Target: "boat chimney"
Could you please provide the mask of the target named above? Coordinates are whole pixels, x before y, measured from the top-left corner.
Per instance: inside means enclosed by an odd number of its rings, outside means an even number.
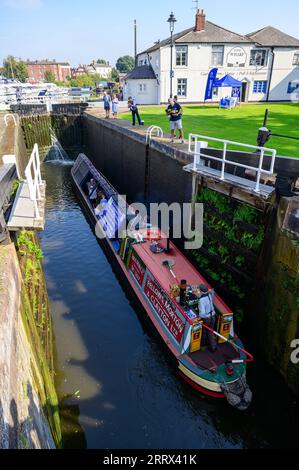
[[[198,9],[196,15],[195,32],[205,31],[206,16],[205,13],[203,9]]]
[[[171,252],[170,241],[172,236],[171,233],[171,229],[169,226],[167,241],[167,243],[165,252],[169,254]]]

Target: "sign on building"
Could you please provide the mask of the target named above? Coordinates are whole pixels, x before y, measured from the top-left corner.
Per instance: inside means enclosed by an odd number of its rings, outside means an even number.
[[[234,47],[228,54],[227,59],[227,63],[228,67],[245,67],[247,59],[247,55],[244,49],[240,47]]]

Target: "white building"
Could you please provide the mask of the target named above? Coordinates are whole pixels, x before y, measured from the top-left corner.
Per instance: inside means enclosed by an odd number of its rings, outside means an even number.
[[[218,68],[218,79],[229,74],[242,83],[241,101],[246,102],[271,101],[291,101],[295,91],[299,92],[299,40],[288,35],[270,26],[245,36],[237,34],[206,20],[203,10],[198,10],[194,27],[174,35],[173,62],[173,92],[179,96],[182,102],[204,102],[208,74],[212,68]],[[169,38],[158,43],[138,55],[138,66],[127,77],[124,89],[124,99],[131,95],[141,104],[153,104],[166,103],[170,94],[170,76],[171,40]],[[223,95],[227,96],[231,90],[214,88],[214,101],[218,101]]]
[[[99,74],[102,78],[104,78],[108,79],[111,78],[112,68],[112,66],[108,64],[110,63],[104,64],[100,64],[94,61],[89,65],[85,66],[86,72],[91,75]]]

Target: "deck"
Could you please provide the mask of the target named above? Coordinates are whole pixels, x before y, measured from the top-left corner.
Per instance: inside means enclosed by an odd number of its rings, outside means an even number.
[[[256,182],[246,178],[239,177],[229,173],[225,172],[225,182],[231,183],[235,186],[250,194],[258,195],[262,198],[266,200],[270,198],[275,190],[275,187],[266,185],[261,183],[259,194],[254,191],[255,190]],[[185,172],[193,173],[204,176],[212,178],[220,182],[224,180],[221,179],[221,171],[202,165],[197,165],[195,169],[193,163],[184,167]]]
[[[43,230],[45,223],[45,202],[46,200],[45,196],[46,184],[44,181],[41,190],[41,200],[37,202],[40,214],[40,219],[35,216],[34,202],[30,198],[28,183],[25,181],[21,182],[17,192],[14,204],[8,221],[7,226],[10,231],[16,231],[22,229],[29,229]]]

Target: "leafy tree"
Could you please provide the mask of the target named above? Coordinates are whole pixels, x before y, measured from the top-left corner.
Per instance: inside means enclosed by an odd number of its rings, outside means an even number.
[[[25,82],[28,77],[28,72],[26,63],[23,61],[18,61],[15,57],[11,56],[9,56],[3,61],[4,75],[7,78],[15,78],[22,82]]]
[[[132,56],[126,55],[127,56],[120,57],[117,62],[116,65],[117,70],[122,73],[127,73],[134,69],[135,64],[135,60]]]
[[[71,87],[83,87],[87,86],[90,87],[94,87],[95,83],[94,76],[91,76],[87,74],[83,74],[85,75],[80,76],[75,79],[71,79],[70,82],[69,81]]]
[[[97,64],[101,64],[108,65],[109,63],[109,62],[103,59],[98,59],[97,62]]]
[[[111,73],[111,77],[112,81],[116,82],[118,79],[119,73],[117,69],[115,68],[113,68]]]
[[[55,74],[50,70],[46,70],[45,75],[45,79],[47,83],[54,83],[56,79]]]

